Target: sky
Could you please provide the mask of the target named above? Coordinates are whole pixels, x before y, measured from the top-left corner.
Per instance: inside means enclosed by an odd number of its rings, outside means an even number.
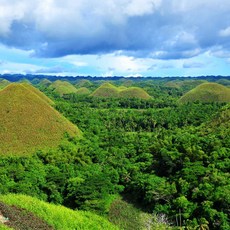
[[[31,74],[41,74],[65,76],[149,76],[158,77],[175,76],[230,75],[230,0],[111,0],[7,0],[0,0],[0,74],[10,73]]]

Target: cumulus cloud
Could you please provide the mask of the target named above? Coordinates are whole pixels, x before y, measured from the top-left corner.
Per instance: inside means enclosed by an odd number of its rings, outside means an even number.
[[[216,1],[217,0],[195,0],[191,1],[183,0],[96,0],[64,0],[19,0],[0,0],[0,42],[5,45],[26,50],[34,49],[34,55],[42,57],[59,57],[71,54],[79,54],[83,55],[112,53],[117,51],[121,51],[123,55],[128,55],[136,57],[148,57],[156,59],[179,59],[190,58],[205,52],[215,46],[219,46],[226,50],[230,50],[230,28],[228,23],[230,20],[230,4],[229,0]]]

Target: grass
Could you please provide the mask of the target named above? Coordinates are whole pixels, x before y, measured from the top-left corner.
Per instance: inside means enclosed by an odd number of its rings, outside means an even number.
[[[171,88],[177,88],[177,89],[181,88],[190,89],[194,88],[199,85],[203,83],[205,83],[208,81],[204,80],[183,80],[185,81],[179,80],[172,80],[174,81],[169,81],[165,83],[165,86]]]
[[[41,80],[39,84],[42,86],[43,86],[47,87],[51,85],[53,83],[51,81],[45,78]]]
[[[98,97],[117,98],[121,98],[119,97],[126,98],[135,98],[146,99],[150,99],[151,97],[148,93],[141,88],[137,87],[132,87],[128,88],[124,86],[117,87],[109,83],[104,83],[91,94],[91,96]]]
[[[222,85],[215,83],[204,83],[191,90],[181,97],[179,100],[180,103],[184,103],[197,101],[204,102],[221,102],[219,103],[226,102],[230,102],[230,89]]]
[[[10,81],[9,81],[5,79],[0,78],[0,89],[2,89],[6,87],[6,86],[10,84]]]
[[[77,93],[77,89],[70,83],[66,81],[65,81],[58,80],[54,82],[48,87],[58,94],[62,96],[65,94]]]
[[[43,149],[47,147],[56,147],[60,142],[66,132],[71,136],[80,136],[80,132],[78,128],[59,113],[50,105],[46,102],[46,96],[39,92],[31,86],[24,83],[21,84],[17,83],[12,83],[2,90],[0,92],[0,154],[4,155],[7,154],[24,154],[32,152],[38,149]]]
[[[172,229],[169,225],[167,220],[164,215],[165,218],[158,218],[163,216],[163,215],[154,215],[146,213],[143,212],[131,204],[125,201],[120,198],[119,198],[113,202],[110,208],[109,214],[109,218],[111,222],[118,226],[122,229],[129,230],[164,230],[168,229],[168,230]]]
[[[92,93],[91,96],[98,97],[107,97],[111,98],[118,97],[119,93],[119,91],[117,87],[109,83],[105,83],[103,84]]]
[[[131,87],[120,91],[119,96],[125,98],[135,98],[146,99],[146,100],[151,98],[151,96],[145,91],[141,88],[137,87]]]
[[[85,87],[80,87],[82,88],[77,89],[76,94],[81,95],[87,95],[91,93],[90,90]]]
[[[98,230],[102,229],[111,230],[115,230],[119,228],[109,222],[109,221],[102,217],[97,215],[90,212],[82,211],[75,211],[59,205],[50,204],[43,201],[38,200],[38,199],[23,195],[9,194],[7,195],[0,195],[0,201],[1,201],[9,205],[15,205],[26,210],[31,212],[52,226],[57,230],[71,230],[75,229],[82,230]]]

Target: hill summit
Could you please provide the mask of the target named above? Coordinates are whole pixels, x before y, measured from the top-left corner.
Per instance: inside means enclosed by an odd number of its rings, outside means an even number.
[[[230,89],[222,85],[215,83],[204,83],[191,90],[184,95],[179,99],[179,102],[184,103],[197,101],[204,102],[230,102]]]
[[[118,98],[135,98],[146,99],[150,99],[151,97],[144,89],[137,87],[131,87],[127,88],[123,86],[117,87],[113,85],[110,83],[107,82],[103,84],[92,93],[91,96],[97,97],[101,97]]]
[[[53,102],[41,92],[32,86],[25,83],[12,83],[0,91],[0,155],[9,154],[18,154],[29,153],[39,149],[54,147],[58,145],[63,137],[64,133],[68,133],[72,136],[80,135],[79,129],[59,113],[50,105]]]

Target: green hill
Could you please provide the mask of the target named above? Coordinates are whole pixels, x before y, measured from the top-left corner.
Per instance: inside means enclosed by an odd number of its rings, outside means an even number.
[[[9,213],[9,216],[13,211],[13,219],[9,218],[9,221],[4,224],[11,224],[12,227],[22,227],[14,229],[43,229],[69,230],[73,229],[90,230],[112,230],[119,229],[104,218],[90,212],[82,211],[75,211],[59,205],[50,204],[32,197],[23,195],[7,194],[9,195],[0,195],[0,200],[4,205],[0,206],[0,211],[5,214],[5,215]],[[14,212],[15,208],[20,208],[21,213],[19,212]],[[31,219],[35,222],[31,223],[30,219]],[[11,212],[7,211],[7,207]],[[34,214],[37,218],[33,217]],[[1,206],[3,210],[1,210]],[[41,226],[42,223],[43,228]],[[1,224],[0,227],[1,230]]]
[[[75,85],[80,88],[83,87],[89,87],[93,85],[93,83],[91,81],[84,79],[81,80]]]
[[[45,78],[46,79],[42,79],[39,84],[42,86],[47,87],[51,85],[53,83],[51,81]]]
[[[141,88],[137,87],[132,87],[128,88],[124,86],[117,87],[108,82],[103,84],[92,93],[91,96],[97,97],[120,98],[118,97],[127,98],[135,98],[146,99],[150,99],[151,97],[148,93]]]
[[[91,96],[98,97],[107,97],[111,98],[118,97],[119,91],[117,87],[109,83],[105,83],[103,84],[92,93]]]
[[[88,95],[92,92],[90,90],[85,87],[80,87],[82,88],[77,89],[76,94],[81,95]]]
[[[150,99],[151,97],[148,93],[141,88],[137,87],[131,87],[120,91],[119,96],[125,98],[135,98],[146,99]]]
[[[58,145],[66,132],[73,136],[80,135],[80,130],[48,104],[49,101],[45,95],[44,95],[32,86],[24,83],[12,83],[0,91],[0,154],[15,154],[30,153],[37,149],[43,149],[47,147],[54,147]]]
[[[216,81],[216,83],[221,84],[225,86],[230,86],[230,80],[226,79],[218,79],[220,80]]]
[[[2,79],[1,77],[0,82],[0,89],[2,89],[11,83],[9,82],[11,81],[9,81],[5,79]]]
[[[184,103],[197,101],[204,102],[230,102],[230,89],[222,85],[215,83],[204,83],[191,90],[184,95],[179,99],[179,102]]]
[[[77,93],[77,89],[70,83],[66,81],[64,81],[58,80],[54,82],[48,87],[51,89],[56,93],[62,96],[65,94]]]

